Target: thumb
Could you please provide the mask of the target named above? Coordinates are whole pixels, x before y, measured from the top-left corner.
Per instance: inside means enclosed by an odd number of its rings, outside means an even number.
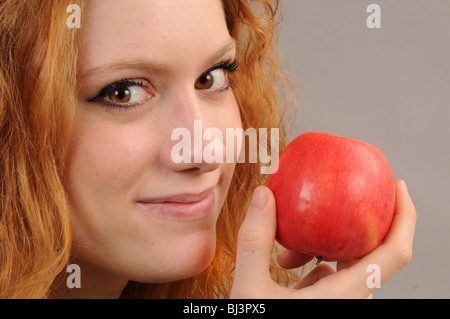
[[[270,275],[270,258],[273,247],[276,230],[276,206],[274,196],[270,189],[264,186],[259,186],[254,192],[251,204],[244,221],[240,229],[238,239],[235,274],[235,279],[233,285],[233,291],[248,292],[252,290],[261,294],[266,286],[273,282]]]

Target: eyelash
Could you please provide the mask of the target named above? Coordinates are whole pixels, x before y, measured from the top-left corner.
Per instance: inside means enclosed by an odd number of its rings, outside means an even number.
[[[131,104],[127,105],[127,104],[122,105],[112,102],[110,102],[104,98],[106,98],[109,92],[112,92],[120,88],[137,86],[143,88],[150,89],[150,86],[144,83],[143,80],[139,80],[130,78],[125,78],[127,79],[118,80],[112,84],[108,85],[101,89],[97,96],[87,101],[89,102],[98,103],[106,107],[129,108],[135,107],[145,102],[146,101]]]
[[[129,78],[119,80],[102,88],[98,94],[93,98],[88,100],[87,102],[96,103],[100,104],[106,107],[113,107],[121,109],[134,108],[141,104],[146,102],[147,100],[131,104],[120,104],[112,102],[109,102],[106,98],[109,93],[120,88],[129,87],[135,86],[143,88],[150,89],[151,87],[142,80],[140,80]],[[227,59],[219,62],[210,68],[203,72],[201,76],[203,76],[215,70],[220,69],[225,70],[226,75],[232,74],[237,70],[239,66],[239,62],[235,59]],[[234,81],[227,77],[227,86],[223,88],[215,90],[218,93],[224,92],[235,87]]]
[[[235,84],[233,80],[229,78],[229,75],[234,73],[235,72],[236,72],[239,67],[239,62],[235,59],[230,59],[226,60],[223,60],[209,69],[203,73],[203,75],[207,74],[213,71],[218,69],[222,69],[226,71],[227,81],[227,86],[221,89],[217,90],[219,92],[224,92],[229,90],[235,88]]]
[[[218,63],[210,68],[204,72],[203,72],[202,76],[207,74],[215,70],[219,69],[223,69],[225,70],[227,75],[234,73],[239,67],[239,62],[235,59],[229,59],[227,60],[223,60]],[[225,91],[231,88],[234,88],[235,86],[234,82],[230,79],[228,77],[228,85],[224,88],[218,91]]]

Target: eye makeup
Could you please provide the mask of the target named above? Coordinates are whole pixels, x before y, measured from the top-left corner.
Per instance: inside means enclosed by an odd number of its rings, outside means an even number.
[[[237,70],[239,66],[239,62],[235,59],[229,59],[225,60],[222,60],[218,63],[208,69],[204,72],[203,71],[203,75],[211,72],[217,69],[222,69],[226,71],[227,73],[231,74],[235,72]]]
[[[150,94],[151,85],[147,81],[140,79],[132,79],[127,78],[125,79],[119,80],[102,88],[98,94],[93,98],[86,102],[97,103],[107,107],[121,107],[125,108],[130,107],[134,107],[145,102],[151,98],[151,92]],[[143,99],[140,101],[130,102],[129,100],[133,99],[133,95],[138,95]],[[133,91],[129,89],[134,88]]]
[[[149,81],[142,79],[125,78],[117,81],[102,88],[94,98],[87,100],[87,102],[99,104],[106,107],[126,108],[134,108],[152,99],[153,96],[151,92],[152,87]],[[202,73],[200,77],[196,80],[196,89],[204,91],[208,91],[208,93],[220,93],[234,87],[234,84],[232,80],[228,78],[228,75],[234,73],[240,65],[236,59],[228,59],[220,61]],[[198,87],[197,82],[209,80],[214,81],[212,74],[218,73],[215,70],[223,70],[224,72],[225,82],[223,86],[215,89],[205,86]]]

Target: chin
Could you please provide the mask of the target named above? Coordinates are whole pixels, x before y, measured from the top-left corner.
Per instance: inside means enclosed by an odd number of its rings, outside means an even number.
[[[194,276],[200,273],[206,269],[210,265],[212,260],[214,256],[215,249],[215,245],[206,244],[207,247],[203,247],[202,250],[198,251],[192,255],[186,258],[183,268],[178,277],[178,280],[189,278]]]
[[[215,234],[205,235],[202,239],[191,240],[192,238],[184,240],[184,244],[179,245],[171,249],[167,247],[164,252],[157,254],[158,258],[149,260],[147,265],[141,264],[140,271],[133,271],[134,275],[130,280],[147,283],[165,283],[190,278],[204,271],[210,264],[214,256],[216,245],[216,241]]]

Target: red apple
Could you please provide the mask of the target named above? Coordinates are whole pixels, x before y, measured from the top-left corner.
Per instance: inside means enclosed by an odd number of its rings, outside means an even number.
[[[390,226],[394,214],[395,198],[395,180],[387,158],[375,147],[362,141],[319,132],[309,132],[299,136],[290,143],[280,155],[278,171],[268,176],[267,185],[275,195],[277,212],[277,240],[286,248],[330,260],[337,261],[358,259],[366,255],[378,246],[385,236]]]

